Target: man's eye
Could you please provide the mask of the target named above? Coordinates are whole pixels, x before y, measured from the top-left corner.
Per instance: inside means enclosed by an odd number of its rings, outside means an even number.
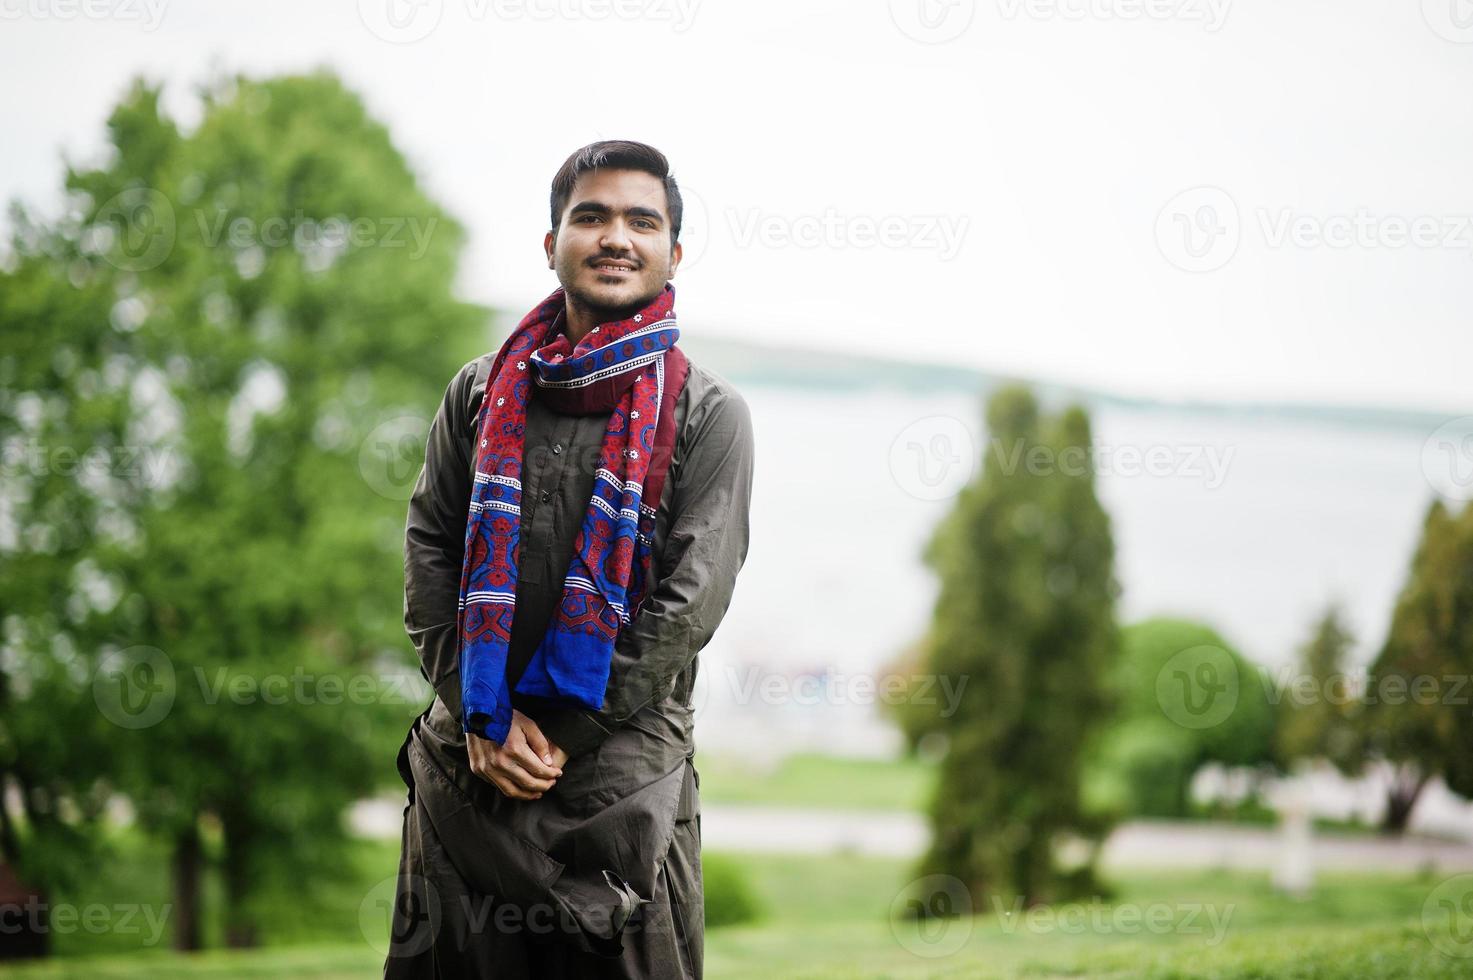
[[[653,222],[647,219],[640,219],[635,223],[646,228],[653,229],[655,226]]]
[[[584,215],[579,218],[579,220],[584,222],[593,220],[597,220],[597,216],[593,215]]]

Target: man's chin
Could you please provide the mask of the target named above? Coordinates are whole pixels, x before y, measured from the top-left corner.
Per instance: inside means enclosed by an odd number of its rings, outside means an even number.
[[[663,283],[646,295],[641,284],[623,284],[611,287],[607,284],[595,283],[590,285],[582,285],[571,293],[579,305],[606,320],[623,318],[636,312],[651,302],[663,287]]]

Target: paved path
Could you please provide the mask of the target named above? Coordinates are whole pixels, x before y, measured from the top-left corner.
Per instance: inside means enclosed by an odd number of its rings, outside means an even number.
[[[1286,849],[1276,829],[1213,824],[1136,821],[1119,826],[1107,842],[1101,863],[1118,867],[1141,868],[1216,868],[1246,870],[1266,870],[1281,864]],[[1440,873],[1473,870],[1473,843],[1444,841],[1422,837],[1395,838],[1320,832],[1313,837],[1312,850],[1315,867],[1328,871],[1415,871],[1428,868]]]
[[[927,822],[917,814],[864,811],[821,811],[707,804],[703,809],[703,842],[717,850],[795,853],[852,853],[909,858],[920,855],[927,841]],[[1120,825],[1107,841],[1102,857],[1103,865],[1136,868],[1216,868],[1246,870],[1268,870],[1280,862],[1285,846],[1275,829],[1189,822],[1134,821]],[[1315,862],[1318,867],[1351,870],[1415,870],[1430,866],[1436,871],[1473,870],[1473,844],[1419,838],[1389,839],[1374,835],[1316,834],[1313,844]]]
[[[800,854],[857,854],[907,858],[919,856],[927,841],[926,819],[913,813],[857,810],[823,810],[703,803],[702,843],[713,850]],[[1218,824],[1136,821],[1120,825],[1107,842],[1101,861],[1106,866],[1137,868],[1266,870],[1280,862],[1284,847],[1276,830]],[[1321,833],[1314,838],[1314,861],[1321,870],[1414,871],[1429,867],[1439,873],[1473,870],[1473,844],[1417,838],[1399,839]],[[365,837],[398,838],[403,802],[399,800],[370,800],[355,805],[351,818],[352,827]]]

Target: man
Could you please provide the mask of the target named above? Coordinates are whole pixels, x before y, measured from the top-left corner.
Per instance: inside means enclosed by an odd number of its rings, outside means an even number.
[[[574,152],[554,177],[545,253],[562,286],[525,317],[500,350],[468,362],[451,382],[429,433],[425,465],[410,502],[406,532],[406,627],[437,696],[407,736],[398,760],[409,794],[385,977],[700,977],[704,931],[698,790],[690,699],[701,651],[724,615],[747,550],[754,435],[746,402],[728,382],[685,359],[676,342],[672,278],[682,257],[680,193],[663,154],[642,143],[603,140]]]

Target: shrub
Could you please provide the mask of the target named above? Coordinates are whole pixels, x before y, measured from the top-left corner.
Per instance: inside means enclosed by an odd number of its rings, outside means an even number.
[[[704,883],[705,923],[708,929],[756,921],[762,914],[761,906],[749,882],[744,869],[737,859],[725,855],[705,854],[702,858],[702,875]]]

